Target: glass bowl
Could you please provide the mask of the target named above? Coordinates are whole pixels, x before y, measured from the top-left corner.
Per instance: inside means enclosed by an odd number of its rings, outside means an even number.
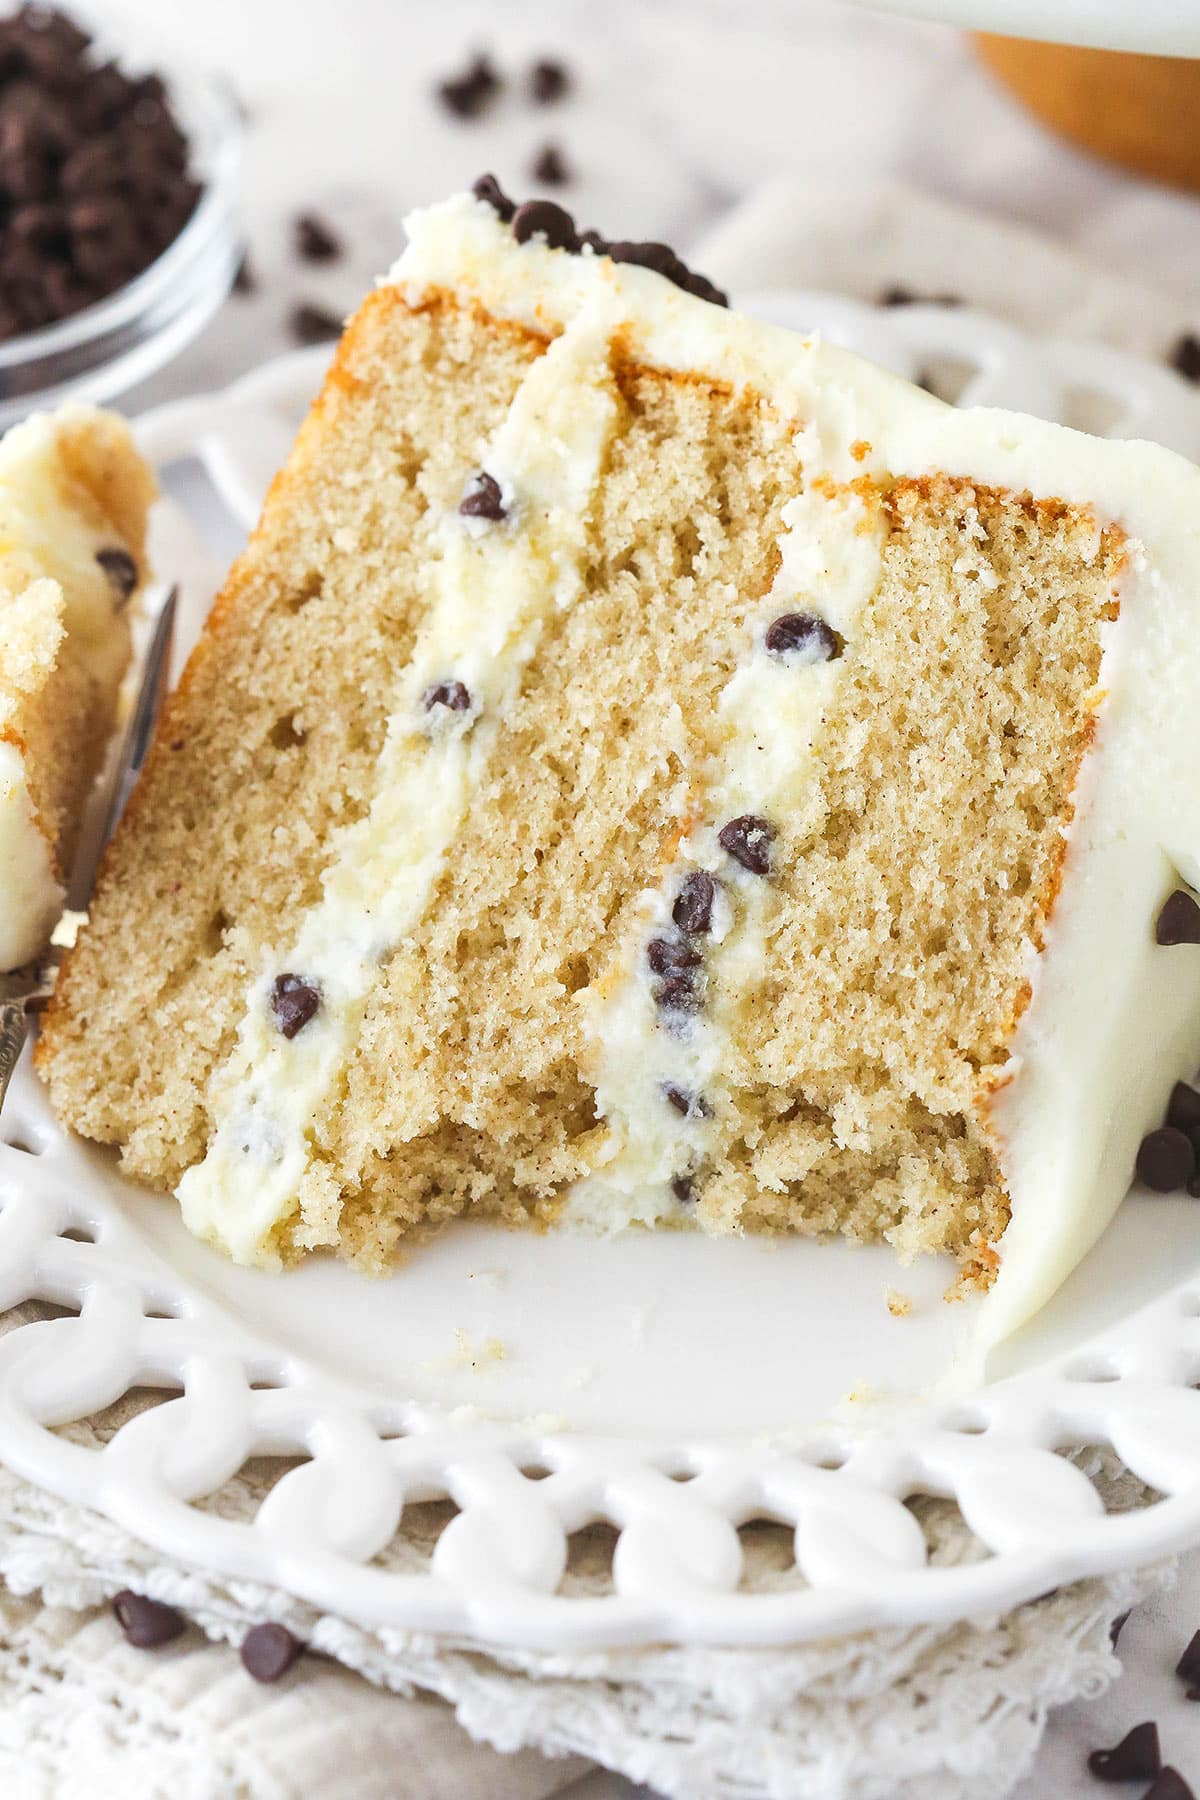
[[[156,371],[193,339],[212,318],[230,291],[241,255],[236,199],[242,128],[233,93],[219,81],[167,72],[170,100],[190,145],[193,171],[203,190],[197,206],[179,234],[151,265],[112,295],[63,320],[0,343],[0,433],[32,411],[71,399],[98,402],[110,399]]]

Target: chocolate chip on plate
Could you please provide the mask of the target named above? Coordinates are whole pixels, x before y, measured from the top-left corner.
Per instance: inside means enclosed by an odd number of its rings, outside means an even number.
[[[710,931],[716,887],[713,877],[707,871],[697,870],[687,876],[681,886],[672,909],[672,919],[676,926],[687,935],[705,935]]]
[[[764,818],[749,814],[738,816],[723,826],[718,835],[720,844],[732,858],[751,873],[767,876],[771,869],[771,850],[776,834],[775,828]]]
[[[436,93],[445,109],[460,119],[476,118],[494,99],[502,86],[500,79],[486,54],[476,55],[461,75],[449,78],[438,84]]]
[[[342,331],[342,320],[330,311],[308,302],[295,305],[288,314],[288,326],[293,338],[302,345],[311,345],[332,340],[340,336]]]
[[[104,547],[96,553],[95,559],[107,578],[115,603],[118,609],[126,603],[138,585],[138,569],[136,561],[129,551],[120,546]]]
[[[115,1596],[112,1603],[114,1614],[128,1642],[135,1647],[145,1649],[156,1647],[173,1639],[185,1631],[187,1622],[174,1608],[124,1589]]]
[[[1180,1658],[1175,1670],[1176,1675],[1185,1682],[1200,1684],[1200,1631],[1196,1631]]]
[[[305,262],[322,263],[334,261],[341,255],[342,249],[341,241],[328,224],[316,213],[306,212],[299,215],[294,222],[294,242],[298,254]]]
[[[764,646],[770,654],[780,657],[792,657],[798,663],[812,664],[832,660],[840,656],[843,648],[843,639],[825,620],[814,614],[796,612],[781,615],[772,622],[765,633]]]
[[[1195,1800],[1195,1795],[1191,1787],[1175,1767],[1168,1765],[1161,1769],[1141,1800]]]
[[[1167,1124],[1190,1135],[1200,1130],[1200,1091],[1182,1082],[1177,1082],[1171,1092],[1166,1115]]]
[[[1200,943],[1200,905],[1192,895],[1183,889],[1175,889],[1161,908],[1156,922],[1155,933],[1156,942],[1161,946]]]
[[[471,479],[458,508],[460,515],[495,522],[503,520],[507,515],[499,482],[488,472],[480,470]]]
[[[549,142],[542,147],[531,166],[532,178],[546,185],[556,186],[568,183],[571,178],[571,171],[561,150],[555,143]]]
[[[1168,1125],[1152,1131],[1143,1138],[1136,1157],[1136,1172],[1141,1181],[1153,1191],[1165,1193],[1181,1190],[1196,1172],[1196,1152],[1190,1139],[1183,1131]]]
[[[1171,348],[1168,355],[1168,360],[1171,367],[1188,381],[1200,384],[1200,336],[1190,332],[1182,335]]]
[[[284,973],[277,977],[271,989],[270,1002],[279,1031],[286,1039],[291,1040],[315,1016],[320,1004],[320,990],[294,973]]]
[[[512,218],[512,229],[517,242],[524,244],[536,236],[541,237],[549,248],[578,249],[578,240],[574,220],[566,209],[549,200],[535,199],[518,206]]]
[[[510,223],[516,210],[516,203],[506,194],[493,174],[484,172],[474,183],[472,190],[475,197],[489,205],[497,214],[503,223]]]
[[[542,105],[552,103],[562,97],[570,86],[570,74],[563,62],[550,58],[541,58],[532,65],[529,78],[530,93],[535,103]]]
[[[1162,1766],[1157,1725],[1151,1720],[1135,1726],[1113,1749],[1093,1751],[1088,1758],[1088,1769],[1098,1779],[1108,1782],[1127,1781],[1156,1775]]]
[[[464,712],[470,710],[472,703],[470,691],[461,680],[454,679],[440,682],[429,687],[424,693],[422,703],[426,711],[431,711],[436,707],[442,707],[452,712]]]
[[[280,1679],[303,1652],[304,1644],[283,1625],[274,1621],[253,1626],[243,1641],[240,1652],[241,1660],[246,1670],[257,1682],[270,1683]]]

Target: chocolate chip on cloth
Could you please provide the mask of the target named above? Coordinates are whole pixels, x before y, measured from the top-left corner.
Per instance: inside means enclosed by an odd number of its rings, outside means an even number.
[[[112,1603],[114,1614],[128,1642],[136,1648],[150,1649],[172,1640],[186,1631],[187,1620],[173,1608],[128,1590],[123,1590],[115,1596]]]
[[[718,834],[720,844],[732,858],[751,873],[767,876],[771,869],[771,850],[776,834],[775,828],[765,819],[749,814],[739,816],[723,826]]]
[[[107,578],[117,610],[124,606],[138,585],[138,569],[136,561],[130,552],[119,546],[103,548],[97,552],[95,559]]]
[[[1162,1768],[1157,1724],[1151,1720],[1135,1726],[1113,1749],[1093,1751],[1088,1758],[1088,1769],[1097,1779],[1108,1782],[1126,1781],[1153,1776]]]
[[[1175,889],[1161,908],[1156,922],[1155,939],[1160,946],[1200,943],[1200,905],[1191,894],[1182,889]]]
[[[268,1622],[252,1627],[243,1641],[240,1652],[241,1660],[248,1673],[258,1682],[271,1683],[280,1679],[302,1654],[305,1647],[282,1623]]]
[[[1186,333],[1178,339],[1169,352],[1168,359],[1170,366],[1186,380],[1200,384],[1200,336],[1192,333]]]
[[[320,993],[317,988],[294,973],[284,973],[277,977],[272,987],[270,997],[271,1008],[281,1035],[291,1041],[319,1010]]]
[[[1200,1131],[1200,1092],[1182,1082],[1177,1082],[1172,1090],[1167,1109],[1166,1123],[1190,1136]]]
[[[1141,1181],[1155,1192],[1167,1193],[1182,1190],[1196,1172],[1196,1152],[1190,1139],[1183,1131],[1169,1125],[1148,1133],[1143,1139],[1136,1157],[1136,1172]]]

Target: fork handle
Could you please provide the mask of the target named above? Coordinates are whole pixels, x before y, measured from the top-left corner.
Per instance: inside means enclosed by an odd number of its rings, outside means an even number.
[[[9,1084],[22,1050],[27,1032],[27,1018],[23,1002],[13,1001],[0,1002],[0,1108],[2,1108]]]

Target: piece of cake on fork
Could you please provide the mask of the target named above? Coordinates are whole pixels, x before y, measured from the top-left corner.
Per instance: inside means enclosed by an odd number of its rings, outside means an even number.
[[[544,200],[515,207],[488,177],[470,194],[413,216],[405,255],[350,323],[324,387],[186,669],[45,1026],[38,1062],[62,1118],[120,1149],[126,1170],[179,1195],[188,1225],[242,1261],[269,1265],[322,1245],[380,1267],[405,1237],[468,1211],[509,1221],[831,1232],[958,1256],[968,1279],[989,1283],[998,1331],[1038,1306],[1111,1216],[1172,1087],[1200,1062],[1200,948],[1159,916],[1200,875],[1200,472],[1161,448],[1099,441],[1001,411],[956,411],[844,351],[734,314],[664,246],[608,242]]]

